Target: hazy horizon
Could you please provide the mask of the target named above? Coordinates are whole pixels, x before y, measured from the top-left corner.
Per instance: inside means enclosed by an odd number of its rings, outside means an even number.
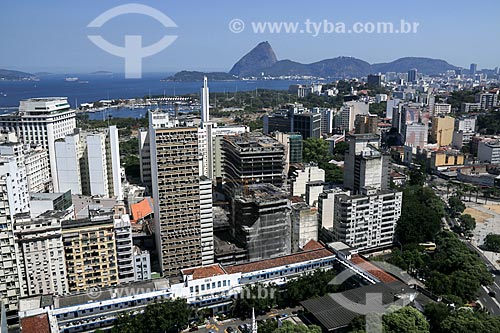
[[[495,41],[494,31],[500,31],[500,23],[496,17],[500,7],[500,1],[488,0],[471,9],[471,5],[459,3],[446,4],[424,0],[415,5],[395,0],[377,1],[361,0],[354,3],[344,3],[320,0],[308,5],[301,1],[289,1],[286,5],[260,0],[249,3],[236,3],[226,0],[215,3],[201,2],[136,1],[161,11],[173,20],[178,27],[166,28],[152,18],[136,14],[129,14],[114,18],[99,28],[87,28],[90,22],[108,9],[128,3],[119,0],[57,2],[53,0],[39,2],[28,0],[21,7],[12,2],[4,3],[0,15],[0,41],[5,51],[0,54],[0,68],[27,72],[84,73],[99,71],[123,72],[123,59],[106,53],[91,42],[86,35],[98,34],[111,43],[122,46],[125,35],[142,35],[144,46],[153,44],[167,34],[179,36],[170,46],[157,54],[143,59],[143,71],[153,73],[169,73],[184,70],[215,71],[229,71],[232,65],[261,41],[269,41],[279,60],[288,59],[303,63],[310,63],[340,56],[349,56],[373,63],[389,62],[404,57],[424,57],[444,60],[455,66],[468,68],[470,63],[478,63],[478,69],[492,69],[500,65],[500,46]],[[418,32],[411,34],[320,34],[316,36],[302,33],[256,33],[250,29],[253,22],[304,22],[308,20],[352,23],[357,22],[418,22]],[[231,32],[227,25],[236,18],[246,23],[245,31],[238,33]]]

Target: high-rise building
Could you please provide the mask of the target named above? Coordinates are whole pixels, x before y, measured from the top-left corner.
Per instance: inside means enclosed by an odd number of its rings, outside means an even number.
[[[433,114],[430,115],[436,116],[447,115],[451,113],[451,106],[450,104],[442,103],[435,103],[434,105]]]
[[[92,288],[97,288],[119,284],[117,256],[114,227],[114,223],[112,215],[108,216],[102,215],[83,219],[62,221],[62,235],[63,239],[69,291],[74,292],[86,291]]]
[[[339,188],[335,188],[333,189],[326,190],[319,195],[318,204],[318,219],[320,222],[320,227],[324,228],[332,232],[333,228],[335,201],[335,196],[342,194],[349,195],[350,191]]]
[[[365,188],[360,195],[350,196],[343,194],[335,195],[335,202],[333,230],[334,239],[345,243],[352,247],[359,249],[364,249],[378,247],[389,246],[393,244],[396,225],[401,215],[402,192],[397,192],[390,190],[379,190],[372,188]]]
[[[343,130],[349,132],[355,129],[355,122],[356,116],[361,114],[365,115],[369,115],[369,104],[364,102],[352,101],[354,102],[345,102],[338,115],[336,122],[336,126],[339,130]]]
[[[297,252],[301,249],[311,240],[318,241],[318,213],[317,208],[310,207],[310,206],[303,202],[299,202],[291,205],[291,246],[292,252]]]
[[[129,216],[124,214],[119,217],[114,219],[114,228],[117,258],[118,278],[120,283],[125,283],[135,281],[134,259],[133,250],[134,249],[132,237],[132,229]]]
[[[255,183],[268,183],[279,187],[283,184],[284,178],[285,147],[275,139],[265,135],[257,133],[248,133],[241,135],[224,137],[223,141],[225,182],[227,190],[232,191],[243,186]]]
[[[231,232],[233,236],[247,251],[249,260],[254,261],[287,255],[291,253],[291,244],[290,209],[287,193],[270,184],[252,184],[245,187],[245,192],[236,195],[233,199],[232,206]]]
[[[204,176],[202,176],[200,180],[200,219],[201,233],[202,255],[202,265],[210,265],[214,263],[214,247],[213,224],[212,182],[212,180]]]
[[[10,206],[15,204],[13,200],[14,196],[12,192],[12,179],[10,170],[1,166],[0,171],[0,247],[2,255],[0,262],[0,302],[5,309],[7,320],[11,320],[16,318],[18,309],[19,297],[21,297],[21,283],[18,268],[20,264],[15,252],[14,241],[14,211]],[[16,165],[15,160],[12,160],[11,164]]]
[[[434,117],[432,123],[431,136],[436,143],[437,143],[439,147],[451,145],[453,139],[453,135],[455,120],[454,118],[447,116],[442,117]]]
[[[15,132],[17,136],[22,143],[35,144],[40,144],[43,148],[48,150],[53,186],[55,192],[59,191],[57,181],[55,176],[57,172],[56,165],[55,144],[56,140],[64,138],[67,135],[72,133],[76,127],[75,110],[70,110],[70,106],[66,98],[58,97],[50,97],[46,98],[34,98],[21,101],[18,112],[2,115],[0,115],[0,131]]]
[[[410,69],[408,72],[408,81],[409,83],[413,83],[417,81],[418,70],[416,69]]]
[[[361,193],[363,187],[372,187],[384,190],[388,188],[389,182],[388,168],[389,158],[380,150],[380,136],[372,134],[356,134],[345,136],[349,144],[349,149],[345,156],[344,177],[344,187],[350,190],[355,194]]]
[[[106,197],[115,197],[119,200],[123,199],[123,192],[121,180],[121,175],[119,145],[118,130],[115,126],[110,126],[108,130],[95,132],[81,132],[78,130],[55,143],[56,159],[56,176],[59,190],[64,191],[71,190],[73,194],[96,195]]]
[[[68,285],[67,274],[62,236],[61,222],[61,218],[64,214],[60,212],[55,212],[51,211],[43,214],[36,218],[32,219],[29,214],[20,214],[16,215],[14,232],[16,252],[19,259],[19,269],[22,280],[22,296],[29,296],[43,294],[50,294],[63,295],[69,292]]]
[[[291,132],[300,133],[304,139],[311,138],[321,138],[321,114],[314,113],[310,112],[305,112],[301,113],[292,113],[292,121]]]
[[[379,75],[369,74],[367,77],[367,83],[368,87],[380,87],[381,83],[381,75]]]
[[[331,134],[333,131],[334,121],[335,111],[334,109],[324,108],[313,108],[312,111],[314,113],[319,113],[321,116],[321,135],[327,134]]]
[[[291,164],[302,163],[303,140],[301,135],[293,133],[287,134],[279,132],[275,132],[274,135],[275,139],[279,141],[285,148],[285,160],[284,173],[288,175],[289,168]]]
[[[312,163],[304,165],[302,169],[295,170],[292,177],[291,184],[291,195],[294,196],[302,197],[306,195],[306,188],[308,183],[317,181],[324,182],[325,180],[325,171],[317,166],[317,165]]]
[[[358,114],[355,119],[355,134],[376,134],[379,132],[378,128],[379,120],[379,116],[370,114],[366,115]]]
[[[178,274],[181,269],[202,265],[202,255],[200,205],[200,185],[198,128],[193,126],[178,126],[179,122],[169,120],[168,113],[156,112],[150,112],[149,137],[150,141],[152,190],[155,203],[155,235],[161,270],[163,276],[173,276]]]
[[[472,77],[474,77],[476,75],[477,69],[477,64],[473,63],[470,64],[470,68],[469,72]]]
[[[418,123],[413,123],[405,125],[404,139],[405,145],[423,148],[428,142],[428,126],[424,124]]]
[[[26,173],[26,169],[22,161],[14,156],[0,156],[0,176],[5,176],[9,191],[6,192],[9,202],[9,209],[12,219],[14,215],[22,213],[29,213],[30,209],[30,199],[28,189],[28,185]]]
[[[490,110],[498,106],[498,93],[482,93],[477,95],[476,96],[476,102],[480,104],[481,109],[486,110]]]

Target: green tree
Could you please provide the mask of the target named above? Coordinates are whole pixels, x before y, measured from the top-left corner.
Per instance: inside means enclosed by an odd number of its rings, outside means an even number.
[[[158,332],[175,333],[180,332],[188,327],[188,322],[191,315],[191,310],[187,304],[185,299],[177,299],[175,300],[165,300],[148,305],[145,309],[143,313],[138,314],[124,313],[118,317],[115,325],[112,330],[113,333],[124,333]]]
[[[287,321],[285,321],[282,325],[282,326],[278,328],[273,332],[276,333],[321,333],[322,331],[320,327],[315,325],[313,325],[307,326],[303,324],[298,324],[300,325],[293,324]]]
[[[483,247],[486,251],[490,251],[500,253],[500,235],[496,234],[488,234],[485,238],[484,242]]]
[[[464,230],[464,231],[468,232],[473,231],[476,227],[476,221],[474,217],[473,217],[469,214],[462,214],[459,219],[462,227]]]
[[[462,202],[461,198],[457,195],[452,195],[448,200],[448,204],[449,204],[452,215],[453,216],[457,216],[462,213],[465,209],[466,208],[464,203]]]
[[[333,159],[333,155],[329,151],[329,143],[321,138],[309,138],[303,141],[303,161],[306,163],[313,162],[317,163],[319,167],[325,171],[325,180],[328,182],[341,183],[343,179],[343,174],[342,169],[335,165],[336,164],[328,163]]]
[[[424,314],[428,320],[430,325],[430,330],[433,332],[440,333],[442,332],[441,327],[442,322],[450,315],[450,312],[447,305],[443,303],[437,303],[431,302],[426,305],[424,309]]]
[[[396,235],[398,240],[403,244],[416,244],[428,241],[432,241],[441,228],[441,218],[445,215],[444,206],[440,198],[436,196],[433,190],[429,187],[415,186],[407,186],[403,192],[403,199],[401,215],[396,227]]]
[[[430,327],[424,315],[416,309],[412,307],[406,306],[398,310],[383,316],[383,322],[384,332],[391,333],[430,333]]]

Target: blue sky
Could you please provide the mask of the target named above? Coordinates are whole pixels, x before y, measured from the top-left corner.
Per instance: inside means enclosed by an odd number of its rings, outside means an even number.
[[[42,71],[73,73],[101,70],[123,72],[123,59],[106,53],[88,40],[87,34],[99,34],[112,43],[123,46],[124,34],[143,35],[143,44],[148,45],[158,41],[166,34],[179,36],[174,43],[156,55],[143,59],[143,71],[148,72],[170,72],[183,69],[196,70],[228,70],[244,54],[261,41],[269,40],[279,59],[289,59],[307,63],[338,56],[352,56],[371,62],[387,62],[403,56],[421,56],[444,59],[454,65],[468,67],[471,62],[476,62],[479,68],[493,68],[500,65],[500,0],[484,0],[479,2],[424,0],[415,1],[397,0],[354,0],[279,1],[265,0],[239,1],[235,0],[189,1],[133,1],[154,7],[167,15],[177,24],[177,28],[166,28],[153,19],[137,14],[124,15],[113,19],[100,28],[87,28],[87,24],[103,12],[115,6],[129,3],[128,1],[76,0],[67,1],[39,0],[20,1],[6,1],[2,3],[0,14],[0,68],[14,69],[33,72]],[[265,21],[303,22],[307,19],[318,22],[325,20],[344,23],[389,21],[399,25],[400,20],[419,22],[418,32],[414,34],[321,34],[316,37],[306,34],[254,34],[250,22]],[[243,20],[246,24],[244,32],[236,34],[229,31],[228,24],[234,17]]]

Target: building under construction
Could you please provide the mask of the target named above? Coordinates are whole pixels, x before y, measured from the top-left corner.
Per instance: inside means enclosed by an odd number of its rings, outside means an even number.
[[[224,169],[226,189],[231,193],[248,185],[256,183],[269,183],[279,187],[283,185],[284,177],[285,146],[273,138],[259,133],[246,133],[241,135],[229,136],[223,138]]]
[[[291,254],[291,236],[290,205],[287,197],[287,193],[270,184],[254,184],[245,186],[244,191],[240,194],[235,195],[232,201],[232,212],[231,231],[236,241],[248,251],[248,260],[253,261]]]

